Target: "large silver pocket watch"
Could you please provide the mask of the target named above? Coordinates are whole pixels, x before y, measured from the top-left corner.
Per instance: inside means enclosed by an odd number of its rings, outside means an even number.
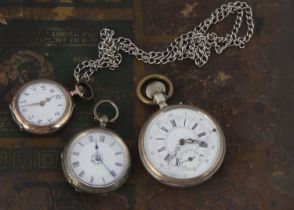
[[[89,193],[106,193],[114,190],[120,187],[128,178],[130,170],[131,162],[129,150],[121,137],[113,131],[106,128],[106,124],[109,122],[113,122],[118,118],[119,112],[118,108],[115,103],[109,100],[103,100],[96,104],[94,111],[95,119],[99,121],[101,127],[88,129],[79,133],[73,137],[65,147],[61,155],[63,172],[68,182],[78,191]],[[99,115],[98,112],[100,105],[105,103],[114,107],[116,114],[111,120],[105,115]]]
[[[20,129],[35,134],[45,134],[52,133],[60,129],[68,122],[72,115],[74,107],[72,96],[77,95],[86,100],[91,100],[94,95],[92,87],[87,82],[77,83],[75,86],[75,90],[69,92],[65,87],[54,81],[46,79],[38,79],[27,83],[20,87],[14,96],[10,105],[11,112],[14,120],[18,124]]]
[[[224,134],[218,122],[209,114],[203,110],[193,106],[181,104],[168,106],[166,100],[172,96],[174,88],[172,83],[167,77],[157,74],[152,74],[142,79],[137,86],[137,94],[140,100],[146,104],[151,105],[159,105],[160,109],[149,118],[144,125],[140,133],[139,140],[139,153],[144,166],[151,175],[160,182],[167,185],[181,187],[186,187],[196,185],[201,183],[208,179],[218,170],[222,163],[225,155],[226,145]]]

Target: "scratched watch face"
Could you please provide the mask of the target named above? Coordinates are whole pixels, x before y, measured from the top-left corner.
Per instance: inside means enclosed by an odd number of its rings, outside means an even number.
[[[127,173],[130,164],[129,159],[129,154],[127,149],[118,136],[110,132],[106,132],[103,130],[97,130],[93,130],[87,131],[77,136],[72,142],[68,150],[68,154],[66,154],[67,160],[72,172],[77,177],[79,181],[88,186],[96,188],[101,188],[113,185],[120,182],[124,178]]]
[[[17,100],[17,104],[20,115],[27,121],[31,124],[38,126],[44,126],[53,125],[60,120],[65,113],[67,109],[66,109],[68,104],[65,92],[65,90],[54,82],[45,80],[41,80],[31,84],[24,88],[19,95]]]
[[[164,110],[154,117],[147,126],[143,135],[143,149],[145,152],[147,160],[152,166],[154,168],[162,174],[171,178],[178,179],[188,179],[198,177],[208,172],[211,168],[215,167],[215,163],[219,161],[223,143],[222,132],[219,126],[216,125],[215,121],[201,111],[186,107],[177,107],[164,111]]]

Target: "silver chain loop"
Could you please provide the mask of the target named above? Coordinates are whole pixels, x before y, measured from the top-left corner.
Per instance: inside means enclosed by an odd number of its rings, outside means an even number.
[[[217,54],[221,54],[226,48],[233,46],[244,48],[246,43],[252,38],[254,31],[254,26],[252,10],[250,6],[245,2],[237,1],[224,4],[213,12],[211,16],[198,25],[194,30],[181,35],[172,42],[166,50],[157,52],[153,51],[147,52],[137,47],[130,39],[122,37],[117,38],[113,38],[114,31],[109,29],[102,29],[100,32],[100,36],[102,40],[98,45],[98,58],[95,60],[84,61],[76,66],[74,70],[74,77],[77,82],[84,81],[89,82],[92,76],[97,70],[105,68],[105,69],[114,70],[118,68],[122,60],[122,56],[118,51],[122,51],[130,55],[134,55],[139,60],[149,64],[165,64],[180,60],[189,59],[194,60],[195,66],[200,67],[207,63],[213,48]],[[215,33],[211,32],[207,32],[211,25],[215,25],[231,14],[236,14],[236,19],[231,32],[223,37],[219,36]],[[244,36],[237,36],[241,27],[244,18],[246,19],[247,31]]]

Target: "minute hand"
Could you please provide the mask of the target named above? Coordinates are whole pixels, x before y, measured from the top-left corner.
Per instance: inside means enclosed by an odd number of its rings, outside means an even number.
[[[39,103],[34,103],[21,106],[19,107],[21,108],[31,106],[41,105],[41,102],[37,102]]]
[[[32,106],[40,105],[41,106],[45,105],[46,102],[48,102],[54,97],[55,97],[59,95],[55,95],[51,96],[46,98],[46,99],[39,102],[25,105],[19,107],[21,107],[21,108],[25,107]]]
[[[101,158],[101,161],[102,165],[106,168],[113,177],[115,177],[116,173],[115,172],[110,170],[103,161]]]

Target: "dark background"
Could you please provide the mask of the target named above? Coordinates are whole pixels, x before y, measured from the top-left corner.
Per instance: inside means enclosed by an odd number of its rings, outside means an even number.
[[[72,70],[76,64],[85,59],[95,58],[97,54],[98,33],[101,28],[107,27],[116,30],[115,37],[124,36],[132,38],[138,45],[147,50],[164,48],[177,36],[192,29],[211,14],[212,10],[229,1],[199,0],[29,0],[2,0],[0,4],[0,20],[7,19],[7,25],[0,27],[0,210],[108,210],[112,209],[161,210],[288,210],[294,209],[294,168],[293,161],[294,88],[292,60],[293,54],[293,35],[294,8],[292,0],[247,0],[253,9],[256,28],[254,36],[243,51],[237,48],[230,48],[221,55],[212,54],[208,64],[199,69],[190,60],[163,66],[144,65],[126,54],[119,69],[115,72],[101,71],[95,75],[95,100],[89,104],[75,98],[76,108],[75,113],[69,125],[54,135],[38,137],[20,132],[10,117],[8,105],[17,88],[27,81],[41,77],[54,79],[71,89],[73,85]],[[210,112],[221,123],[227,140],[227,153],[222,167],[212,179],[198,186],[186,189],[170,188],[158,183],[144,169],[138,156],[137,139],[139,131],[147,117],[157,109],[148,107],[137,100],[134,89],[139,79],[150,73],[163,73],[174,81],[175,94],[170,103],[182,102],[196,105]],[[121,117],[112,128],[119,132],[125,139],[132,153],[133,167],[130,179],[117,191],[110,193],[106,196],[82,194],[74,191],[67,183],[62,174],[60,164],[60,152],[71,136],[83,129],[95,126],[91,113],[93,104],[102,98],[110,98],[118,103],[121,110]],[[212,29],[220,33],[230,31],[235,17],[231,17]]]

